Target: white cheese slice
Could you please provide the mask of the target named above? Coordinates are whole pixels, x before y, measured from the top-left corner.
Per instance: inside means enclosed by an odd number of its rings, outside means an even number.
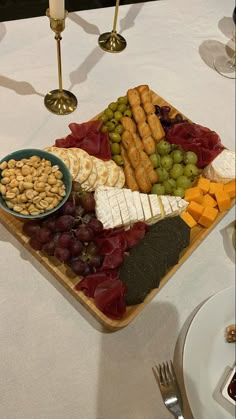
[[[122,220],[122,224],[126,226],[129,225],[130,225],[130,219],[129,212],[125,197],[123,189],[121,189],[117,188],[116,195]]]
[[[163,195],[159,196],[159,198],[163,207],[164,216],[166,216],[167,217],[172,215],[172,209],[168,199],[167,196]]]
[[[174,196],[167,196],[167,198],[171,207],[172,211],[172,214],[173,216],[178,214],[179,213],[179,209],[176,197]]]
[[[124,194],[128,209],[129,213],[130,221],[132,223],[134,223],[138,221],[138,218],[136,208],[135,206],[133,192],[129,189],[123,189]]]
[[[152,219],[152,215],[150,206],[148,196],[149,195],[140,193],[140,197],[143,210],[144,216],[145,221],[148,222]]]
[[[204,176],[214,182],[219,182],[226,183],[236,178],[236,173],[235,175],[236,170],[236,152],[225,149],[203,170],[203,176]]]
[[[156,222],[162,218],[162,214],[161,207],[158,198],[159,197],[155,194],[152,194],[148,195],[150,207],[151,208],[152,218],[149,223],[152,224]]]
[[[99,188],[98,188],[95,193],[95,199],[96,203],[95,210],[97,219],[102,222],[103,226],[105,229],[114,228],[114,224],[113,220],[112,213],[107,194],[105,190],[99,190]]]
[[[134,203],[136,209],[137,215],[137,220],[140,221],[144,221],[144,215],[143,208],[141,202],[140,193],[138,191],[134,191],[133,193],[133,197]]]
[[[112,188],[114,189],[109,190],[106,192],[109,202],[110,207],[111,209],[113,221],[113,225],[114,227],[118,227],[122,225],[123,223],[123,221],[121,217],[121,214],[119,206],[118,199],[116,191],[116,188]]]

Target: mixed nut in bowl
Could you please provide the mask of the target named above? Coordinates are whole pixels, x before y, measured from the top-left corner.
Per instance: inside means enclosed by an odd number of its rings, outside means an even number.
[[[13,152],[0,160],[0,207],[12,215],[22,218],[29,219],[35,219],[42,218],[58,210],[67,200],[70,194],[72,186],[72,180],[70,172],[61,159],[54,155],[45,151],[38,149],[24,149]]]

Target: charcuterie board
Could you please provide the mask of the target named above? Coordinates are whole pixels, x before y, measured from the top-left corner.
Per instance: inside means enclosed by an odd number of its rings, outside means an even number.
[[[47,269],[63,286],[78,301],[107,329],[111,331],[115,331],[125,327],[132,322],[135,318],[145,307],[174,274],[177,270],[192,253],[215,227],[227,213],[227,211],[220,212],[215,220],[208,229],[197,225],[191,229],[190,244],[180,255],[179,263],[172,267],[162,279],[159,288],[155,288],[148,294],[143,303],[136,305],[128,306],[125,314],[121,320],[113,320],[104,315],[95,305],[93,299],[87,297],[82,291],[78,292],[74,288],[78,281],[78,276],[70,272],[66,265],[56,263],[54,258],[46,256],[41,251],[35,251],[28,243],[29,239],[22,231],[23,221],[20,219],[15,217],[0,209],[0,220],[9,232]],[[160,105],[170,105],[173,112],[179,112],[163,99],[153,92],[153,103]],[[236,200],[232,200],[231,205],[233,206]]]

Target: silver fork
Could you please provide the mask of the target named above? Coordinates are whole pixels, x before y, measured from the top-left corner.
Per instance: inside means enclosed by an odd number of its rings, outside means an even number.
[[[166,407],[172,414],[176,419],[184,419],[182,412],[182,398],[177,381],[172,361],[168,362],[165,362],[156,366],[152,368],[154,375],[159,387],[164,403]]]

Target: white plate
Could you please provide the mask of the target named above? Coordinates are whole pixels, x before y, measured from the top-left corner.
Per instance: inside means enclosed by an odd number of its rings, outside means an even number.
[[[236,323],[235,318],[235,286],[222,291],[207,300],[194,317],[187,334],[184,347],[183,364],[183,372],[186,392],[193,415],[195,419],[230,419],[235,418],[235,413],[234,406],[223,397],[222,392],[222,387],[229,371],[233,366],[235,362],[235,344],[226,342],[224,337],[225,329],[228,325]]]

